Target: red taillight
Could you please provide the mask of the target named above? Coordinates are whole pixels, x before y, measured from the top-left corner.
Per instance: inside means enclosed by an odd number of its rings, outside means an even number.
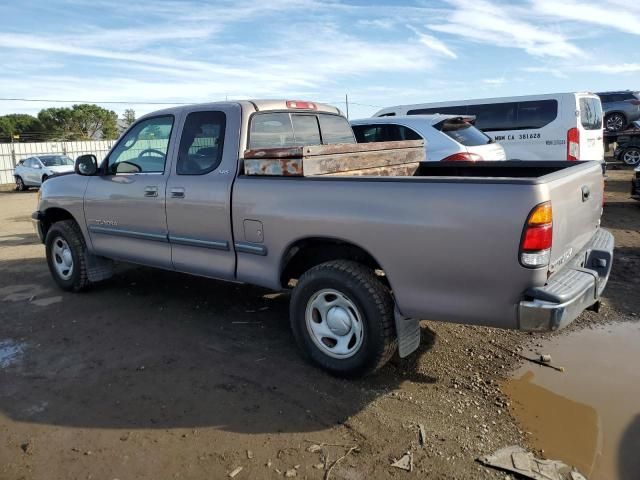
[[[538,205],[532,210],[527,219],[523,233],[520,248],[520,261],[523,266],[533,268],[543,267],[549,264],[553,233],[553,216],[551,202],[545,202]]]
[[[630,103],[634,105],[640,105],[640,100],[629,100]]]
[[[526,251],[538,251],[550,248],[552,243],[552,225],[547,225],[543,226],[528,227],[525,231],[522,243],[522,249]]]
[[[580,156],[580,133],[578,128],[571,128],[567,133],[567,161],[578,161]]]
[[[315,103],[304,101],[296,101],[288,100],[290,101],[286,101],[286,104],[287,108],[294,109],[296,109],[317,110],[317,107]]]
[[[464,152],[460,152],[455,154],[454,154],[443,159],[442,161],[482,161],[485,159],[479,155],[474,153]]]

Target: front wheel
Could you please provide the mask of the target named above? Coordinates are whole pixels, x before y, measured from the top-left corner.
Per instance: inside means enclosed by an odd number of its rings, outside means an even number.
[[[395,353],[397,346],[394,323],[394,306],[390,292],[376,277],[373,271],[355,262],[343,260],[325,262],[311,269],[301,276],[292,294],[290,310],[290,319],[294,337],[305,355],[314,363],[333,374],[348,377],[362,376],[375,371],[382,367]]]
[[[15,179],[16,186],[16,190],[21,192],[27,190],[27,186],[25,185],[23,180],[20,176],[16,176]]]
[[[47,262],[52,276],[60,288],[67,291],[79,292],[89,287],[90,283],[87,272],[87,252],[85,240],[77,224],[72,220],[65,220],[53,224],[47,233],[45,241]]]
[[[640,164],[640,147],[631,147],[624,150],[620,156],[620,158],[626,165],[635,166]]]

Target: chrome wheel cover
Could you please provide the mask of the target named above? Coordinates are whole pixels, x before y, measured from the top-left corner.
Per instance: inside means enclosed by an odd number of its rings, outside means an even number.
[[[333,358],[344,359],[349,358],[356,354],[362,346],[364,335],[363,317],[354,302],[341,292],[334,289],[323,289],[312,295],[307,304],[305,315],[305,322],[312,341],[323,353]]]
[[[53,264],[57,274],[62,280],[68,280],[72,277],[74,264],[71,250],[66,240],[60,236],[57,236],[52,243],[51,252]]]

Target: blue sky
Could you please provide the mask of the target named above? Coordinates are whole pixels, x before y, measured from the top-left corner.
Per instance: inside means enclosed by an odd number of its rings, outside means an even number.
[[[424,0],[404,1],[320,0],[202,1],[28,0],[3,2],[0,6],[0,55],[1,61],[0,97],[105,101],[128,101],[139,115],[162,107],[134,102],[199,102],[241,98],[293,98],[339,103],[349,93],[351,118],[370,115],[382,107],[398,104],[567,91],[640,88],[640,3],[628,0],[575,1],[537,0]],[[39,109],[63,104],[0,101],[0,114],[15,112],[36,113]],[[121,114],[127,105],[103,104]]]

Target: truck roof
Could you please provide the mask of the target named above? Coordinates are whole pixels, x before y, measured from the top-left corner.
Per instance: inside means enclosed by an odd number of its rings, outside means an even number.
[[[140,118],[148,116],[156,116],[160,114],[175,114],[184,110],[193,110],[194,107],[200,107],[204,109],[214,109],[222,105],[240,105],[243,110],[268,111],[282,111],[286,110],[304,112],[317,112],[343,115],[338,108],[331,105],[315,102],[299,100],[275,99],[258,99],[250,100],[235,100],[229,101],[182,105],[152,112]]]

